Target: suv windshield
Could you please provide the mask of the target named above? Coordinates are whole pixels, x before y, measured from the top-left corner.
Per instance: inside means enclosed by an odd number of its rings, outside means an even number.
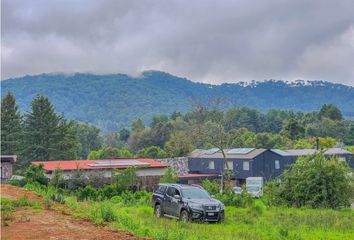
[[[192,188],[188,189],[182,189],[182,193],[183,197],[190,199],[210,199],[210,197],[208,193],[204,190],[197,188]]]

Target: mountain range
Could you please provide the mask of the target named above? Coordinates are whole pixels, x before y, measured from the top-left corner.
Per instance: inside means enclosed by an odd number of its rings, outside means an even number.
[[[74,74],[43,74],[9,79],[1,81],[1,92],[2,96],[8,91],[12,91],[15,95],[21,111],[29,111],[31,102],[38,93],[48,96],[58,112],[63,112],[66,118],[87,122],[96,125],[104,130],[115,131],[128,126],[132,120],[139,117],[148,124],[154,114],[170,114],[174,111],[187,112],[195,105],[200,104],[211,107],[229,108],[234,107],[246,107],[255,108],[261,111],[266,111],[270,109],[286,109],[307,112],[317,110],[325,103],[332,103],[338,106],[346,118],[354,118],[354,87],[322,81],[306,81],[300,80],[293,82],[287,82],[276,80],[254,81],[250,83],[243,82],[214,85],[195,82],[163,72],[155,71],[145,71],[139,77],[134,77],[124,74],[112,74],[102,75],[78,73]]]

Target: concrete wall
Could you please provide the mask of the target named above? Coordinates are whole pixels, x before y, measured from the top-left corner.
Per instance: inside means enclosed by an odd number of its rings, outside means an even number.
[[[165,163],[168,165],[177,172],[178,175],[184,175],[188,173],[189,172],[188,167],[188,158],[186,157],[177,157],[173,158],[157,159],[155,160],[164,163]]]

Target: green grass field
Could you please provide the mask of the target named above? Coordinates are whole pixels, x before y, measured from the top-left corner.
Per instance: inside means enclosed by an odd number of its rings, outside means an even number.
[[[216,224],[192,223],[184,223],[173,219],[163,218],[158,219],[153,216],[153,210],[150,206],[150,201],[151,195],[144,193],[140,199],[133,199],[132,195],[128,196],[115,196],[109,200],[101,201],[77,201],[76,197],[62,195],[64,203],[75,212],[72,216],[74,218],[84,218],[93,222],[98,225],[106,225],[114,229],[124,230],[129,231],[140,237],[149,237],[160,240],[166,239],[167,240],[186,240],[209,239],[213,240],[222,239],[247,239],[251,240],[264,239],[337,239],[339,240],[354,239],[354,209],[333,210],[329,209],[319,209],[275,207],[267,208],[260,199],[256,200],[251,206],[246,208],[226,207],[225,210],[226,218],[224,222]],[[40,194],[46,199],[53,194],[54,189],[29,184],[26,188]]]
[[[339,211],[331,210],[309,209],[277,208],[268,209],[260,202],[247,209],[231,207],[226,207],[226,219],[223,223],[217,224],[185,223],[166,218],[157,219],[153,217],[153,209],[148,206],[135,206],[125,207],[120,204],[116,204],[110,201],[100,202],[78,202],[73,198],[66,198],[67,205],[77,211],[78,214],[73,217],[81,217],[90,219],[98,224],[102,224],[105,219],[110,219],[109,226],[115,229],[130,231],[139,236],[144,237],[151,237],[157,239],[254,239],[354,239],[354,211],[350,209],[344,209]]]

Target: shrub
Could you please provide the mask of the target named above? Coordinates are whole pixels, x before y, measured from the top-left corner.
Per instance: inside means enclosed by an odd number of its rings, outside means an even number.
[[[25,174],[25,181],[28,183],[38,183],[43,185],[47,185],[48,183],[48,179],[45,175],[45,172],[42,164],[38,165],[34,165],[32,164],[26,169]]]
[[[177,177],[178,179],[177,173],[170,167],[168,167],[165,172],[165,173],[160,179],[160,183],[176,183],[177,181]]]
[[[51,209],[52,203],[52,201],[49,196],[45,196],[44,199],[44,206],[46,210],[47,210]]]
[[[55,169],[53,173],[53,177],[51,179],[49,183],[50,183],[50,185],[56,188],[64,188],[65,186],[65,181],[61,170],[59,169]]]
[[[13,179],[9,181],[8,184],[15,186],[21,187],[25,186],[27,182],[26,181],[25,179]]]
[[[107,185],[103,185],[100,189],[99,187],[97,194],[99,198],[99,199],[103,200],[104,199],[110,199],[115,196],[118,195],[118,191],[117,187],[109,184],[105,184]]]
[[[98,204],[97,204],[91,213],[91,217],[95,224],[101,225],[102,224],[105,222],[108,222],[115,221],[117,218],[113,210],[112,205],[108,202],[102,202]]]
[[[220,184],[218,182],[214,181],[210,181],[209,179],[205,179],[202,183],[203,188],[209,193],[209,194],[214,195],[218,194],[220,191]]]
[[[130,167],[124,170],[116,171],[113,177],[114,177],[115,183],[118,189],[118,191],[122,192],[127,190],[131,190],[132,191],[136,190],[138,182],[138,177],[136,173],[136,168],[134,167]]]
[[[50,195],[51,200],[58,202],[62,204],[65,204],[65,197],[61,194],[55,193]]]
[[[90,199],[92,200],[96,200],[98,193],[96,189],[89,185],[88,185],[83,188],[81,188],[76,191],[76,195],[79,201],[80,200],[86,200]]]
[[[353,186],[353,175],[351,170],[345,161],[341,161],[337,158],[326,159],[322,154],[315,154],[315,155],[299,158],[283,175],[282,181],[280,181],[277,188],[273,193],[280,198],[290,206],[302,207],[303,206],[309,206],[315,208],[319,207],[324,208],[336,208],[349,207],[353,198],[354,189]]]

